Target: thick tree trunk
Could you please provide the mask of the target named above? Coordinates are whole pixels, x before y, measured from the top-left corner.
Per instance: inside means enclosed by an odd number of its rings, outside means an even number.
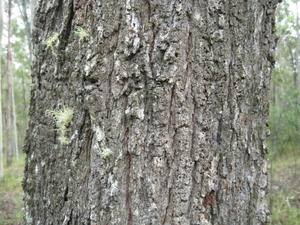
[[[126,225],[160,224],[165,225],[257,225],[266,223],[268,215],[266,202],[267,178],[265,133],[265,125],[268,112],[268,92],[275,44],[274,33],[274,13],[277,1],[245,0],[222,1],[218,0],[179,1],[171,0],[125,0],[92,1],[78,0],[52,1],[40,0],[36,10],[33,34],[33,79],[35,86],[32,92],[29,127],[25,151],[27,155],[24,185],[25,195],[25,224],[65,224]],[[64,133],[49,114],[73,108],[74,113],[71,123],[66,123]],[[62,134],[69,140],[61,144]]]

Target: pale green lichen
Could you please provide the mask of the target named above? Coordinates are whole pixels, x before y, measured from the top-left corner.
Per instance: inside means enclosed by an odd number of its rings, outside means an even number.
[[[75,33],[79,38],[79,40],[83,40],[90,35],[88,33],[84,28],[80,27],[78,27],[75,29]]]
[[[110,157],[113,153],[111,150],[112,149],[106,148],[104,148],[100,150],[96,153],[101,157],[101,158],[106,159]]]
[[[57,56],[57,52],[56,54],[54,47],[57,42],[58,42],[59,38],[59,34],[56,32],[54,33],[53,34],[53,35],[48,38],[44,43],[46,46],[46,48],[51,50],[52,54],[52,55]]]
[[[71,123],[73,116],[74,112],[73,109],[64,107],[63,109],[59,110],[48,110],[46,113],[54,118],[59,135],[58,140],[59,140],[61,144],[68,144],[70,143],[70,139],[66,137],[67,130],[67,126]]]

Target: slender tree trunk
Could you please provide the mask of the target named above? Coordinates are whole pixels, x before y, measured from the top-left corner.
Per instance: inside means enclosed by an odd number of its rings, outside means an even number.
[[[12,64],[12,57],[11,36],[11,20],[12,4],[12,0],[8,0],[8,34],[7,55],[6,69],[7,79],[7,165],[11,165],[14,154],[18,159],[18,147],[16,129],[16,118],[14,100],[14,90]]]
[[[30,63],[32,60],[32,49],[31,42],[32,44],[31,37],[31,24],[30,24],[32,20],[31,19],[28,15],[27,10],[30,9],[31,11],[31,1],[27,0],[22,0],[17,2],[19,8],[20,14],[21,12],[22,19],[24,23],[26,32],[27,40],[28,44],[29,56]]]
[[[277,97],[276,92],[277,94],[277,89],[276,85],[277,85],[275,81],[273,80],[271,83],[271,102],[273,105],[277,104]]]
[[[30,0],[30,27],[31,33],[32,35],[33,25],[34,11],[36,4],[36,0]]]
[[[2,84],[1,84],[3,100],[2,105],[2,115],[3,133],[3,151],[6,156],[7,156],[7,148],[8,126],[8,102],[7,104],[8,100],[7,93],[8,92],[7,85],[8,81],[7,72],[7,45],[6,47],[6,52],[5,59],[2,64],[4,69],[2,72],[2,78],[1,80]],[[1,59],[4,59],[4,55],[3,58]],[[7,12],[7,10],[4,11]]]
[[[18,143],[19,145],[18,138],[18,133],[17,122],[16,107],[14,93],[14,85],[12,88],[12,95],[13,93],[12,99],[12,103],[13,117],[12,122],[13,120],[13,130],[14,142],[13,140],[14,144],[14,153],[16,157],[17,161],[19,158],[19,148]]]
[[[268,110],[270,76],[274,63],[274,13],[277,1],[245,0],[222,1],[218,0],[179,1],[171,0],[125,0],[90,1],[80,0],[50,1],[40,0],[36,10],[33,34],[33,75],[34,87],[31,98],[30,119],[25,150],[27,154],[24,185],[25,195],[25,224],[148,225],[259,225],[266,224],[268,216],[266,201],[267,181],[265,126]],[[63,133],[50,115],[49,110],[59,113],[67,109],[73,109],[74,114],[70,123],[66,122]],[[62,133],[69,141],[61,143]]]
[[[25,74],[22,74],[21,81],[22,79],[22,91],[23,99],[22,97],[23,103],[23,111],[27,113],[26,114],[28,113],[28,108],[29,104],[28,97],[28,85],[26,86],[25,80],[24,78]],[[26,116],[22,121],[22,127],[25,127],[25,131],[27,130],[28,120],[28,116]],[[18,137],[20,138],[17,140],[24,140],[26,136],[26,132],[20,132]]]
[[[296,54],[295,60],[296,66],[295,77],[296,75],[295,82],[295,86],[296,90],[300,91],[300,77],[299,73],[300,69],[299,57],[298,57],[300,53],[300,35],[299,28],[300,30],[299,17],[299,13],[298,2],[296,5],[296,35],[297,33],[296,45],[295,52],[296,50],[295,56]]]
[[[3,134],[2,117],[2,71],[2,45],[3,27],[3,7],[2,0],[0,0],[0,176],[1,178],[4,174],[4,161],[3,142]]]

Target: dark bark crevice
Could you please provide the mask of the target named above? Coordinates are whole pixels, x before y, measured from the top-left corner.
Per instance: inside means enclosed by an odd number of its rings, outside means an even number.
[[[132,204],[131,193],[131,179],[132,161],[132,157],[131,153],[129,149],[129,138],[130,134],[129,125],[130,121],[128,117],[125,113],[127,109],[128,105],[128,97],[124,95],[125,100],[124,109],[124,118],[123,125],[124,131],[123,144],[124,163],[125,175],[124,179],[125,189],[125,203],[127,214],[127,218],[126,225],[132,225],[132,207],[131,202]]]
[[[61,31],[61,36],[62,40],[60,43],[59,49],[61,49],[65,50],[65,49],[69,42],[69,38],[73,30],[72,27],[73,27],[72,24],[75,13],[73,7],[74,9],[74,0],[69,0],[68,8],[68,12],[67,16],[64,20],[63,23],[63,27]]]
[[[126,167],[126,197],[125,202],[127,213],[127,224],[125,225],[132,225],[132,209],[131,203],[132,205],[131,195],[132,193],[130,185],[131,183],[131,176],[132,162],[132,157],[130,153],[128,152],[127,151],[125,158],[125,162],[127,166]]]
[[[168,188],[168,196],[167,207],[166,207],[164,216],[162,221],[162,225],[164,225],[170,223],[170,217],[169,213],[171,205],[172,197],[172,187],[170,188]]]
[[[168,123],[168,130],[170,145],[171,146],[170,151],[170,157],[171,158],[167,159],[168,163],[167,174],[167,178],[166,182],[168,191],[167,198],[167,204],[165,209],[165,213],[163,219],[163,225],[167,223],[171,208],[172,202],[172,188],[174,176],[174,170],[176,170],[176,144],[175,146],[176,138],[176,129],[175,125],[176,125],[175,117],[176,111],[175,107],[176,103],[175,104],[176,92],[176,84],[174,84],[171,90],[170,103],[168,112],[170,113]]]
[[[191,180],[192,178],[191,185],[191,190],[189,196],[189,203],[187,212],[190,219],[190,225],[192,225],[192,214],[191,216],[193,203],[193,198],[196,192],[196,187],[197,183],[196,179],[198,166],[198,160],[195,159],[195,148],[196,142],[195,144],[196,132],[196,123],[197,125],[196,116],[196,103],[194,97],[195,96],[192,96],[193,100],[193,105],[192,124],[192,129],[191,142],[190,157],[191,162],[192,160]],[[193,93],[192,91],[191,89],[191,93]]]

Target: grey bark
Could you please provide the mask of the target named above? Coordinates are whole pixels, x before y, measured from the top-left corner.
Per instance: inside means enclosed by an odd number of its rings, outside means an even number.
[[[130,225],[148,225],[152,224],[171,225],[254,225],[266,224],[268,213],[266,202],[267,180],[265,129],[268,107],[270,76],[274,63],[274,13],[277,1],[245,0],[220,1],[132,0],[84,1],[80,0],[50,1],[39,0],[36,10],[33,33],[33,87],[31,99],[29,127],[25,149],[27,155],[24,184],[25,196],[25,224],[65,224]],[[75,111],[67,132],[71,144],[61,144],[58,139],[60,134],[47,110],[59,110],[68,107]],[[50,39],[55,33],[59,34],[58,41],[53,41],[53,49],[46,48],[45,41]],[[78,26],[87,30],[88,36],[80,40],[75,31]]]

